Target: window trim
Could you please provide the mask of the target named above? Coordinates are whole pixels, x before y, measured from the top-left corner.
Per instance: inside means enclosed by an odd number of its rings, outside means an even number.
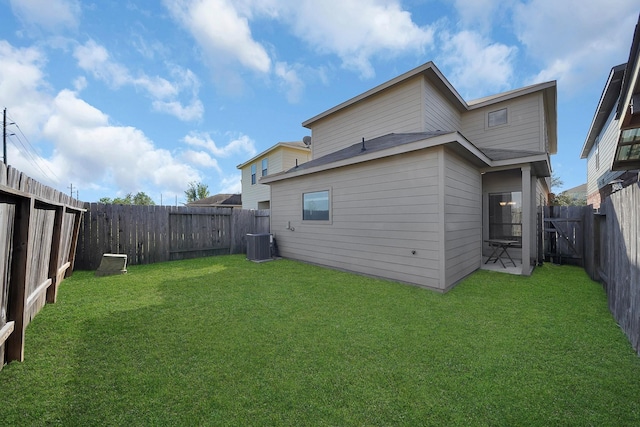
[[[301,212],[301,221],[304,223],[309,224],[328,225],[332,224],[332,187],[325,187],[327,188],[308,190],[302,192],[300,214]],[[305,195],[313,194],[318,193],[324,193],[325,191],[327,193],[328,209],[328,219],[305,219],[304,212]]]
[[[496,110],[488,111],[485,117],[486,122],[485,123],[485,128],[488,129],[493,129],[501,127],[508,126],[509,124],[509,118],[510,116],[508,107],[504,107]],[[491,123],[490,116],[495,113],[501,112],[502,111],[506,112],[505,113],[505,119],[504,123],[493,124],[493,126]]]

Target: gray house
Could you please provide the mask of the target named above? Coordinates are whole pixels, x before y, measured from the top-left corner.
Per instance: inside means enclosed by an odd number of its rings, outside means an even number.
[[[547,201],[551,171],[549,155],[556,152],[556,83],[547,82],[468,102],[461,97],[433,63],[429,62],[309,119],[302,124],[312,131],[311,161],[280,173],[268,175],[259,181],[271,187],[271,232],[276,236],[281,256],[316,264],[409,283],[440,291],[448,290],[464,277],[483,266],[496,241],[509,241],[508,254],[512,257],[498,260],[519,274],[530,275],[538,256],[537,216]]]
[[[628,63],[612,67],[604,88],[581,153],[581,158],[587,159],[587,204],[599,208],[602,201],[613,192],[638,181],[640,164],[640,16],[632,40]]]

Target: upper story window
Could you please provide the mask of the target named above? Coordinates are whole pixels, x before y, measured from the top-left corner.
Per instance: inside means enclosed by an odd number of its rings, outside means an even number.
[[[494,127],[507,124],[508,120],[507,111],[507,107],[499,110],[493,111],[488,113],[487,120],[487,127]]]
[[[268,158],[266,158],[262,160],[262,175],[263,177],[268,175]]]
[[[595,146],[595,150],[594,154],[595,160],[595,169],[598,170],[600,166],[600,160],[599,145],[599,141],[600,137],[598,136],[596,139]]]
[[[256,164],[252,164],[251,167],[251,183],[252,185],[256,184]]]
[[[330,192],[326,190],[324,191],[319,191],[315,192],[303,193],[303,220],[324,221],[330,221]]]

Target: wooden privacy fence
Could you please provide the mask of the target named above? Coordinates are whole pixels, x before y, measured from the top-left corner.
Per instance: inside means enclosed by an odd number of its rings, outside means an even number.
[[[583,225],[586,207],[582,206],[546,206],[544,209],[544,252],[545,260],[560,264],[566,263],[583,266],[584,242],[585,244]]]
[[[592,279],[603,283],[607,293],[609,308],[618,324],[628,337],[634,349],[640,354],[640,214],[640,183],[634,183],[605,199],[597,213],[590,209],[585,218],[585,269]]]
[[[82,216],[82,203],[36,181],[13,168],[0,163],[0,226],[4,232],[0,236],[0,370],[4,363],[16,360],[23,361],[25,330],[29,323],[45,304],[55,302],[59,285],[73,270],[77,238]]]
[[[98,268],[102,255],[106,253],[126,254],[128,263],[132,265],[225,254],[246,253],[246,235],[252,233],[269,233],[269,210],[242,210],[227,208],[122,205],[92,203],[85,205],[86,211],[82,229],[80,233],[76,262],[76,269],[94,270]]]

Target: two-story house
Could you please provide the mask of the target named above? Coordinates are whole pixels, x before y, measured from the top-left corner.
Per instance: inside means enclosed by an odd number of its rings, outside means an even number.
[[[284,172],[266,176],[260,181],[271,186],[271,231],[276,237],[281,255],[288,258],[409,283],[445,292],[467,275],[480,268],[494,250],[489,243],[502,240],[518,243],[508,250],[518,274],[529,275],[538,259],[537,217],[548,196],[551,171],[549,155],[556,152],[556,82],[547,82],[468,102],[463,99],[433,63],[429,62],[342,103],[304,122],[312,133],[312,160]]]
[[[613,192],[638,181],[640,165],[640,81],[638,77],[640,68],[640,16],[633,38],[628,62],[612,68],[599,101],[581,153],[581,158],[587,159],[587,203],[597,209],[605,198]]]
[[[262,177],[287,170],[293,167],[297,164],[302,164],[310,159],[311,153],[308,143],[300,142],[280,142],[275,145],[255,156],[249,160],[236,167],[241,170],[242,198],[242,209],[270,209],[270,189],[268,185],[261,184],[259,181]]]

